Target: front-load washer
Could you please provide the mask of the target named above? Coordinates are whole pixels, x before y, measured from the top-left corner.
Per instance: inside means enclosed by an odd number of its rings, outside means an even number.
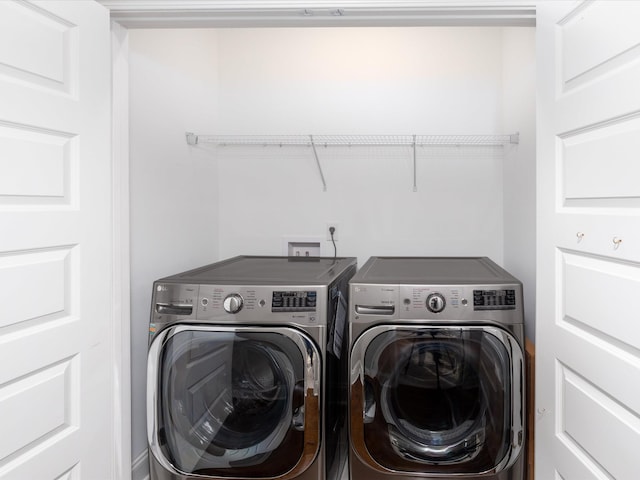
[[[348,299],[348,282],[355,272],[356,258],[272,257],[241,256],[155,281],[153,288],[147,379],[147,425],[151,480],[278,479],[317,480],[338,478],[346,462],[348,446],[347,431],[347,355],[346,334]]]
[[[494,480],[522,480],[524,475],[525,393],[523,349],[524,338],[522,287],[519,281],[486,257],[371,257],[350,281],[349,332],[350,400],[349,404],[350,450],[350,480],[396,480],[409,477],[430,479],[467,478]]]

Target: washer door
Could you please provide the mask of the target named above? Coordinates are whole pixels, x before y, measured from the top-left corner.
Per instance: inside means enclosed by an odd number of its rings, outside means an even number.
[[[291,328],[264,328],[179,325],[160,332],[150,345],[148,360],[148,438],[151,451],[161,465],[170,472],[188,475],[267,478],[285,475],[296,476],[313,462],[319,447],[319,410],[320,354],[314,343],[306,334]]]
[[[350,409],[352,445],[362,461],[381,471],[430,473],[442,475],[473,475],[498,472],[513,464],[521,449],[523,438],[523,362],[522,351],[515,338],[504,330],[492,327],[378,326],[363,333],[353,346],[351,357],[351,404]]]

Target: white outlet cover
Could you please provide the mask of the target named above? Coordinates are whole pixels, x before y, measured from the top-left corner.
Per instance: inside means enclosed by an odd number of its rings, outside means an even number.
[[[321,247],[319,242],[289,242],[287,256],[309,257],[316,257],[320,256]]]
[[[289,250],[290,244],[312,244],[319,248],[319,256],[326,256],[327,254],[325,251],[326,246],[322,244],[325,243],[321,237],[290,236],[282,236],[282,256],[289,256]]]

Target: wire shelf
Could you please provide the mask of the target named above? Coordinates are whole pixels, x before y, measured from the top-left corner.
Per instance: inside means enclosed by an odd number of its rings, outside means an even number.
[[[440,145],[463,146],[492,145],[496,146],[519,143],[519,134],[499,135],[200,135],[188,132],[186,133],[187,143],[194,145],[201,143],[210,143],[222,146],[240,146],[244,145],[265,146],[305,146],[310,147],[314,145],[327,147],[332,146],[419,146]]]
[[[411,147],[413,159],[413,191],[417,191],[416,156],[416,150],[420,147],[440,146],[444,147],[485,146],[502,146],[519,143],[519,133],[507,135],[199,135],[187,131],[186,140],[189,145],[196,145],[204,143],[214,144],[222,147],[229,146],[277,146],[281,147],[290,146],[302,146],[311,148],[323,186],[323,191],[327,189],[325,178],[318,153],[318,147],[397,146]]]

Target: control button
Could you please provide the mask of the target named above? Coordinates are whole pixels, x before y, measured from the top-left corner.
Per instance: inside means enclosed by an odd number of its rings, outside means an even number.
[[[202,306],[207,306],[208,304],[208,299],[206,298],[202,298],[201,301]]]
[[[434,313],[439,313],[443,311],[445,307],[446,303],[444,298],[442,294],[438,293],[431,293],[427,298],[426,302],[426,306],[428,310]]]
[[[266,304],[265,300],[263,299],[262,298],[259,302],[259,306],[262,307],[264,307]]]
[[[462,299],[461,302],[462,306],[467,306],[468,304],[468,300],[466,299]]]
[[[237,313],[242,309],[243,305],[243,299],[241,295],[237,294],[231,294],[224,298],[223,307],[226,312],[231,313]]]

